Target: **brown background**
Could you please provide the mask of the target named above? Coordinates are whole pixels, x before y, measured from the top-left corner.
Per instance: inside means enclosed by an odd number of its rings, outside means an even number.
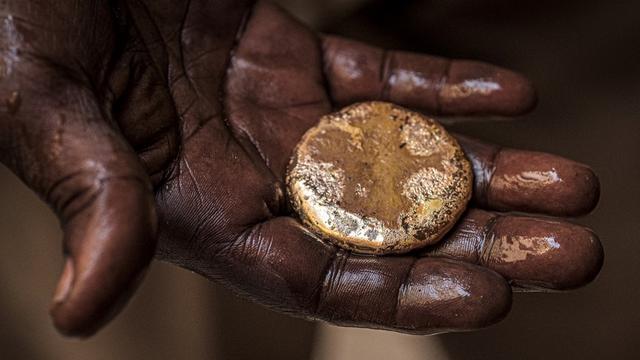
[[[607,254],[600,278],[586,288],[565,294],[538,294],[516,295],[511,315],[501,323],[482,332],[425,337],[417,337],[378,331],[343,329],[309,323],[275,314],[231,296],[227,291],[185,271],[160,263],[154,264],[144,284],[125,312],[95,338],[82,342],[63,339],[51,328],[46,311],[61,265],[59,234],[54,216],[4,168],[0,168],[0,255],[0,358],[15,359],[313,359],[541,359],[632,359],[638,357],[640,334],[640,238],[640,139],[640,2],[630,1],[512,1],[508,0],[368,1],[282,1],[304,21],[321,30],[344,34],[385,46],[448,56],[479,59],[513,68],[527,74],[539,88],[540,102],[537,111],[515,122],[488,123],[482,122],[453,126],[456,130],[505,145],[558,153],[592,165],[601,178],[603,192],[600,205],[594,213],[580,220],[599,232]]]

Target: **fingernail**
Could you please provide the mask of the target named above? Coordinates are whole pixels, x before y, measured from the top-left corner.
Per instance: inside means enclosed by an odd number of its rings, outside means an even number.
[[[64,302],[68,296],[72,287],[74,276],[74,268],[72,260],[68,258],[65,263],[64,268],[56,289],[53,297],[53,301],[54,305]]]

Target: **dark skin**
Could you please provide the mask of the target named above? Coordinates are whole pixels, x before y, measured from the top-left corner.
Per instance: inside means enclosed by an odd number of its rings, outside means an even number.
[[[59,216],[64,232],[66,264],[50,310],[56,327],[67,335],[90,335],[115,314],[134,289],[153,256],[218,280],[250,299],[285,313],[344,325],[382,328],[421,334],[481,328],[500,320],[509,311],[512,290],[563,290],[581,286],[593,279],[601,267],[603,254],[598,239],[590,230],[563,220],[496,212],[517,211],[569,217],[591,211],[598,199],[598,180],[588,167],[557,156],[498,147],[462,137],[458,137],[474,167],[475,181],[473,204],[453,230],[435,247],[400,256],[372,257],[350,253],[320,241],[304,230],[289,209],[283,184],[288,159],[301,136],[319,117],[347,104],[367,100],[386,100],[434,115],[516,115],[528,111],[535,102],[534,90],[522,76],[487,64],[377,49],[357,42],[314,33],[271,4],[236,1],[91,1],[11,0],[2,6],[3,34],[0,38],[0,159],[49,204]]]

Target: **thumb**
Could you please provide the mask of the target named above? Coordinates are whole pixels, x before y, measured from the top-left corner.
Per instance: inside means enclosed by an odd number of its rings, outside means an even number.
[[[66,335],[89,336],[113,316],[131,294],[153,256],[155,247],[156,218],[151,184],[137,156],[106,118],[90,90],[74,83],[40,73],[38,85],[16,83],[0,89],[0,97],[11,100],[11,107],[0,113],[0,159],[49,204],[59,217],[64,233],[64,246],[66,261],[51,307],[51,316],[56,327]]]

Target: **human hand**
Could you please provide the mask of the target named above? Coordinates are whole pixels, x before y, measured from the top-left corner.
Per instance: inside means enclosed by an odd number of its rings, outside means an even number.
[[[435,115],[516,115],[532,108],[535,94],[526,80],[517,74],[485,64],[377,49],[349,40],[315,34],[269,3],[234,1],[121,1],[116,4],[94,1],[11,1],[4,5],[0,43],[0,99],[5,99],[1,114],[0,159],[51,205],[61,219],[67,262],[51,309],[55,324],[64,334],[90,334],[113,315],[135,287],[152,256],[156,256],[221,282],[257,302],[291,314],[346,325],[382,328],[418,333],[480,328],[500,320],[509,309],[512,289],[562,290],[586,284],[599,272],[603,250],[592,231],[562,220],[496,213],[505,210],[568,216],[589,212],[598,200],[598,180],[588,167],[548,154],[500,148],[463,137],[458,137],[475,169],[474,202],[455,228],[435,247],[401,256],[375,257],[353,254],[317,240],[292,217],[285,198],[284,173],[293,148],[305,131],[333,109],[360,100],[387,100]]]

